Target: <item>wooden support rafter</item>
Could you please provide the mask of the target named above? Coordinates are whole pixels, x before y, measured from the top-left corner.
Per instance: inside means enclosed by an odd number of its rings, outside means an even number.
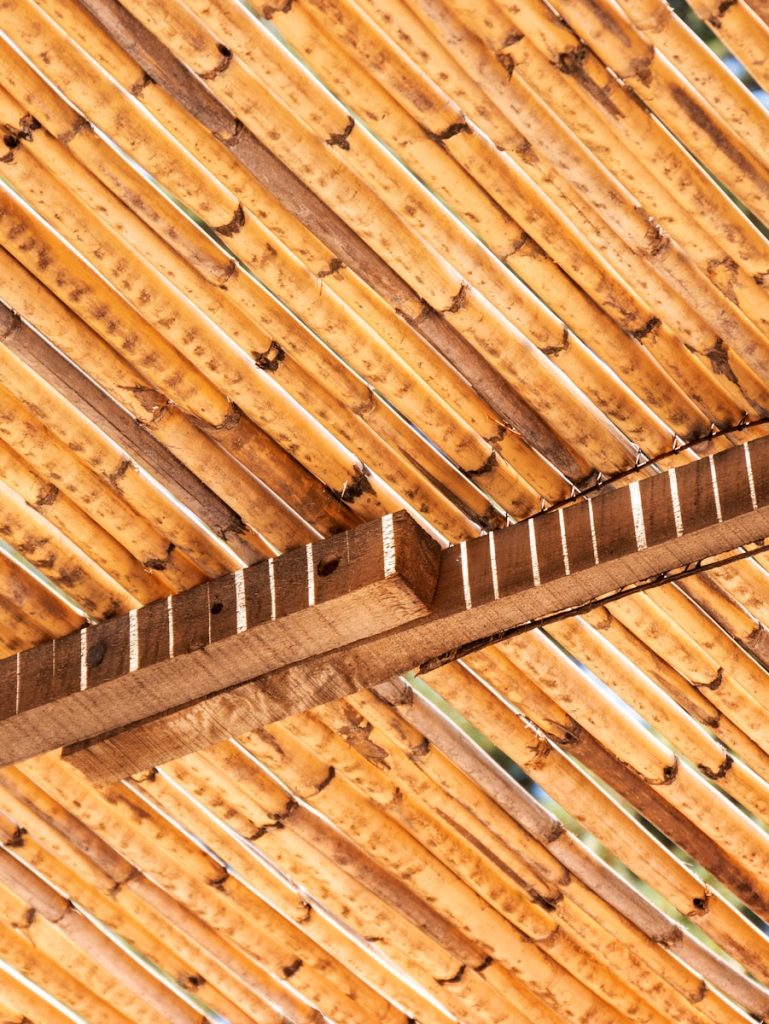
[[[404,513],[389,516],[47,643],[0,662],[0,763],[7,763],[66,744],[77,763],[101,779],[120,777],[380,681],[402,671],[455,658],[468,645],[490,641],[510,628],[534,626],[543,618],[612,597],[625,588],[769,536],[769,438],[764,438],[439,551],[437,545]]]

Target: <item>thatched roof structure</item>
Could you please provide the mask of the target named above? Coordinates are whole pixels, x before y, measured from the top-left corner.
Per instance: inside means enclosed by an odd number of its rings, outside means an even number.
[[[718,456],[769,434],[769,116],[708,47],[660,0],[294,0],[279,7],[214,0],[0,0],[0,717],[9,735],[70,671],[86,682],[105,657],[87,639],[93,623],[139,621],[134,612],[224,577],[317,542],[405,508],[443,548],[552,509],[572,508],[710,457],[717,521],[728,520],[735,495],[717,487]],[[79,751],[48,751],[0,769],[0,1021],[17,1022],[300,1024],[559,1022],[729,1024],[769,1014],[769,557],[757,535],[718,555],[604,604],[605,589],[568,615],[529,616],[524,630],[432,660],[421,678],[388,679],[330,701],[322,687],[275,722],[231,738],[234,703],[182,706],[183,756],[159,763],[178,719],[162,714],[112,738],[84,732]],[[691,4],[760,85],[769,90],[769,5],[763,0],[696,0]],[[142,753],[144,770],[105,784],[99,769],[126,742]],[[20,686],[20,665],[47,669],[51,690],[30,699]],[[768,483],[742,448],[754,512]],[[231,611],[213,582],[203,592],[213,614]]]

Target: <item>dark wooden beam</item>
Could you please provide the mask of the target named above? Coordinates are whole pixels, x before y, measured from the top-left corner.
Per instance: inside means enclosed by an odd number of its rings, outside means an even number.
[[[125,775],[380,681],[408,669],[455,658],[468,643],[483,643],[514,627],[534,626],[544,617],[610,598],[623,588],[769,536],[769,437],[511,526],[441,551],[403,512],[341,534],[0,662],[0,761],[5,763],[65,744],[78,744],[70,756],[100,777]]]

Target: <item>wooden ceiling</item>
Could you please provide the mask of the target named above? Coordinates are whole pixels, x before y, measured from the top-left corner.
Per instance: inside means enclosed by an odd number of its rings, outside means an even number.
[[[405,507],[444,546],[769,433],[769,117],[753,96],[662,0],[289,0],[280,7],[205,0],[0,0],[0,656],[7,656]],[[0,770],[0,1020],[11,1022],[310,1024],[550,1022],[733,1024],[769,1014],[769,559],[760,549],[745,558],[505,640],[408,682],[391,681],[101,788],[55,752]],[[691,3],[760,85],[769,90],[769,7],[764,0]]]

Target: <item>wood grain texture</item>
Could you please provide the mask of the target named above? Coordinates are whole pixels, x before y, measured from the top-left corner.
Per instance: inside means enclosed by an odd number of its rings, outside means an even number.
[[[59,639],[51,640],[0,663],[3,708],[10,712],[0,724],[0,760],[5,764],[135,723],[245,681],[384,632],[428,613],[437,581],[438,547],[405,513],[397,513],[353,530],[271,559]],[[294,711],[290,692],[276,695],[271,714],[279,718]]]
[[[442,551],[439,576],[430,614],[302,661],[299,657],[242,685],[232,686],[208,698],[68,752],[97,782],[124,776],[208,745],[228,735],[236,735],[416,667],[438,664],[456,658],[465,644],[493,639],[501,632],[616,594],[618,590],[769,535],[769,439],[761,439],[659,476],[606,493],[590,501],[554,511]],[[357,530],[334,538],[337,545],[354,544]],[[290,560],[301,562],[301,552],[291,552]]]

